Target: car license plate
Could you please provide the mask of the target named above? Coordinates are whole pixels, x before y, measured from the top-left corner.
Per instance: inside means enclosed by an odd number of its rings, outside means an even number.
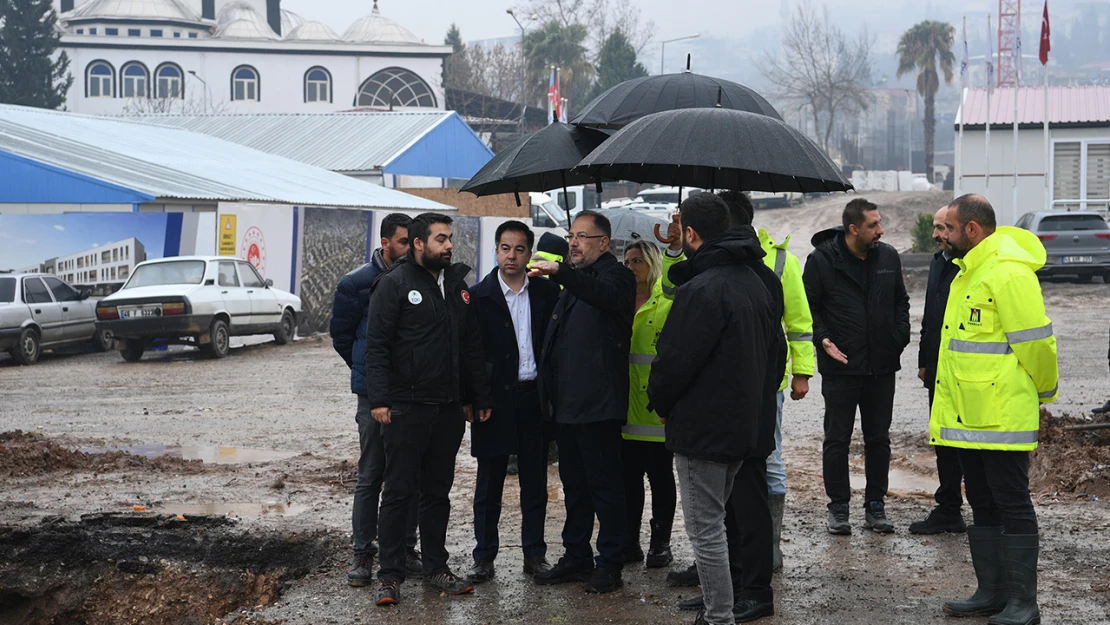
[[[119,309],[121,319],[139,318],[148,317],[157,317],[162,315],[162,308],[159,304],[152,306],[143,306],[121,307]]]
[[[1066,256],[1061,258],[1064,264],[1085,263],[1093,263],[1093,256]]]

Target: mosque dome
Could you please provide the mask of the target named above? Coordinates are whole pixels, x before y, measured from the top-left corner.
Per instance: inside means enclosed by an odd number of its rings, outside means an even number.
[[[92,0],[66,14],[65,21],[70,22],[86,21],[100,19],[128,19],[161,20],[196,23],[200,25],[202,21],[200,17],[178,0]]]
[[[342,36],[345,41],[356,43],[393,45],[424,45],[423,41],[395,21],[382,15],[378,8],[377,0],[375,0],[372,13],[355,21]]]
[[[254,7],[244,2],[233,2],[224,6],[217,16],[217,28],[213,36],[217,38],[240,39],[261,39],[276,40],[281,38],[272,29],[267,22]]]
[[[282,33],[286,34],[290,33],[298,27],[305,23],[305,19],[299,15],[291,11],[284,9],[282,9],[280,13],[281,17],[281,25]]]
[[[308,21],[298,26],[287,33],[285,39],[289,40],[304,41],[338,41],[340,40],[337,34],[327,26],[319,22],[313,21]]]

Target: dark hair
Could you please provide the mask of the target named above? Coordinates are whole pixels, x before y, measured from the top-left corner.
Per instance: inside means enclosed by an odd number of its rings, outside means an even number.
[[[681,217],[681,224],[683,228],[691,227],[703,240],[711,240],[721,236],[730,228],[729,210],[725,201],[715,194],[707,193],[689,197],[681,203],[679,209]]]
[[[381,238],[392,239],[395,234],[397,229],[402,227],[408,229],[412,222],[412,218],[402,213],[390,213],[382,220],[380,228]]]
[[[412,221],[409,226],[409,232],[410,240],[419,239],[427,243],[433,224],[444,224],[449,225],[453,223],[452,218],[446,215],[438,213],[427,212],[418,215]]]
[[[993,233],[997,226],[995,210],[986,198],[980,195],[972,194],[966,194],[955,199],[948,207],[957,209],[957,221],[962,228],[973,221],[979,224],[987,234]]]
[[[583,210],[574,217],[574,220],[586,216],[591,217],[593,220],[596,228],[601,231],[601,233],[611,239],[612,237],[612,230],[611,223],[606,216],[598,212],[590,210]]]
[[[748,226],[752,225],[754,217],[754,208],[749,197],[743,192],[732,190],[724,190],[716,194],[723,200],[724,200],[729,211],[729,215],[732,227],[744,226]]]
[[[495,240],[496,244],[500,245],[502,235],[506,232],[517,232],[525,235],[527,239],[527,244],[529,251],[533,248],[535,240],[535,236],[532,230],[522,222],[515,220],[508,220],[498,226],[495,233]]]
[[[846,233],[850,231],[849,225],[861,227],[865,221],[864,212],[873,211],[878,209],[877,205],[863,198],[857,198],[850,201],[846,206],[842,214],[842,220],[843,228]]]

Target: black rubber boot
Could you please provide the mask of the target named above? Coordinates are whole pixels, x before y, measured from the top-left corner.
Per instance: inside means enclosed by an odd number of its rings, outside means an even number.
[[[782,569],[783,563],[782,555],[780,545],[782,524],[784,512],[785,498],[785,494],[777,494],[775,495],[769,495],[769,503],[772,519],[773,534],[772,538],[773,550],[773,571],[778,571]]]
[[[945,602],[943,609],[946,614],[959,617],[995,615],[1006,608],[1008,599],[1006,583],[1005,554],[1002,541],[1003,528],[970,526],[967,530],[968,540],[974,569],[978,585],[977,589],[969,599],[965,600]]]
[[[1039,552],[1039,538],[1038,534],[1022,535],[1013,535],[1003,534],[1002,543],[1005,554],[1005,565],[1008,582],[1008,602],[1004,610],[988,620],[988,625],[1039,625],[1041,620],[1037,603],[1037,568]]]
[[[648,552],[646,558],[646,568],[660,568],[668,566],[673,560],[673,556],[670,547],[670,532],[662,530],[656,520],[650,520],[651,534]]]

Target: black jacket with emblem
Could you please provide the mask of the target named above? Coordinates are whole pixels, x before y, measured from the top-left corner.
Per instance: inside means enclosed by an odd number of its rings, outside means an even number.
[[[818,367],[822,375],[883,375],[900,370],[900,355],[910,341],[910,306],[898,253],[891,245],[880,242],[864,262],[848,251],[842,226],[816,233],[811,240],[815,249],[808,257],[803,273],[803,279],[813,318],[813,338],[816,348]],[[821,345],[824,338],[829,338],[848,359],[847,365],[830,358]]]
[[[559,272],[551,278],[554,282],[564,287],[547,328],[542,355],[540,386],[541,406],[546,416],[564,424],[581,424],[613,420],[625,423],[627,419],[629,384],[629,356],[635,305],[636,280],[633,272],[618,262],[611,253],[607,252],[586,269],[578,269],[561,262]]]
[[[526,421],[540,421],[540,414],[518,414],[516,396],[520,359],[514,324],[498,276],[498,269],[494,269],[487,277],[471,288],[472,301],[477,317],[492,390],[493,408],[491,417],[487,422],[473,422],[471,430],[471,455],[480,458],[518,454],[518,426]],[[538,371],[545,332],[560,293],[558,285],[545,278],[529,278],[527,290],[530,309],[530,327],[533,355]]]
[[[367,394],[372,408],[388,407],[396,403],[442,403],[459,402],[481,408],[492,408],[488,378],[476,316],[464,281],[471,268],[463,264],[454,264],[443,270],[443,293],[432,274],[416,263],[411,251],[376,278],[369,302],[366,345]]]
[[[689,260],[673,267],[668,276],[678,286],[671,312],[658,340],[647,391],[652,407],[666,419],[666,449],[685,456],[724,464],[773,453],[778,388],[786,360],[786,343],[782,329],[783,291],[776,275],[761,262],[765,254],[754,231],[748,226],[745,232],[731,231],[723,237],[705,243]]]

